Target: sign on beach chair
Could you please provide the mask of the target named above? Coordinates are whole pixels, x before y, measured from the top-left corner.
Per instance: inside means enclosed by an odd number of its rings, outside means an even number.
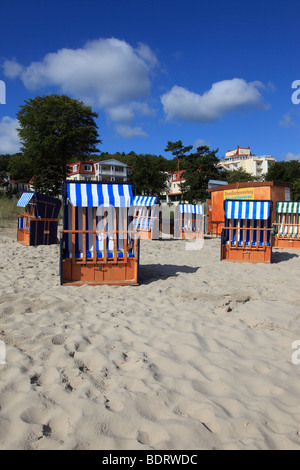
[[[134,227],[139,233],[141,239],[159,239],[159,218],[158,197],[150,196],[134,196],[132,207],[133,211],[133,223]]]
[[[63,228],[61,235],[61,284],[71,284],[80,285],[84,283],[117,285],[138,284],[139,253],[139,241],[135,230],[130,230],[132,225],[129,210],[133,200],[132,188],[130,184],[106,184],[98,182],[64,182],[63,187],[64,211]]]
[[[272,201],[260,201],[224,200],[225,210],[225,227],[222,228],[221,243],[221,259],[225,260],[241,262],[250,262],[254,263],[261,262],[272,262],[272,223],[271,219],[272,213]]]
[[[274,229],[275,229],[273,241],[275,247],[284,248],[295,248],[300,249],[300,201],[294,202],[278,201],[276,204],[276,221],[274,224]]]
[[[17,207],[25,207],[24,213],[18,217],[18,222],[17,241],[23,244],[32,246],[56,244],[58,243],[57,233],[58,223],[58,217],[61,205],[61,201],[59,199],[36,192],[24,192],[17,203]]]
[[[204,206],[201,204],[196,205],[188,204],[179,204],[175,210],[175,217],[174,238],[187,238],[191,239],[204,237],[205,220],[204,211]]]

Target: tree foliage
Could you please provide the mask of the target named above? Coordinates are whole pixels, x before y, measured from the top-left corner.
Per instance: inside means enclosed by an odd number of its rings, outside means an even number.
[[[300,178],[299,178],[295,180],[294,180],[293,184],[292,193],[292,200],[295,201],[300,201]]]
[[[160,196],[166,189],[166,183],[167,175],[162,169],[162,162],[160,158],[152,155],[132,155],[131,158],[127,158],[127,164],[133,168],[132,180],[135,185],[136,194],[155,195]]]
[[[208,188],[208,184],[209,180],[223,180],[224,176],[223,171],[216,167],[219,160],[216,154],[219,150],[210,150],[208,146],[201,146],[197,148],[196,152],[189,155],[184,158],[185,171],[184,175],[185,181],[182,183],[183,199],[191,203],[195,203],[199,201],[202,201],[209,197]]]
[[[286,161],[276,162],[271,165],[265,177],[265,181],[272,181],[292,184],[293,186],[291,192],[291,199],[295,201],[300,200],[300,161],[296,160],[292,160],[290,161]]]
[[[6,154],[2,154],[4,155],[0,155],[0,175],[5,175],[6,172],[8,172],[8,168],[10,159],[10,155]]]
[[[225,174],[224,175],[228,184],[231,184],[239,182],[252,182],[256,180],[256,179],[253,175],[242,168],[239,168],[235,170],[227,170]]]
[[[166,152],[171,152],[175,157],[177,161],[177,171],[180,171],[180,159],[182,159],[185,157],[186,153],[190,151],[193,147],[192,145],[184,147],[181,140],[174,142],[168,141],[167,147],[165,149]]]
[[[65,95],[48,95],[42,97],[38,96],[25,102],[17,114],[20,127],[18,131],[22,145],[21,150],[25,159],[29,161],[33,172],[35,190],[54,195],[60,192],[61,184],[67,175],[66,165],[74,159],[83,160],[89,158],[90,154],[99,152],[96,145],[102,141],[98,139],[97,126],[94,119],[99,116],[80,101],[72,99]]]
[[[295,180],[300,178],[300,161],[296,160],[292,160],[290,161],[282,161],[273,163],[270,167],[265,177],[265,181],[273,181],[287,183],[293,183]]]
[[[21,182],[26,183],[30,181],[33,174],[33,170],[31,162],[28,157],[21,154],[17,154],[10,156],[8,164],[8,171],[10,175],[11,179],[15,180],[17,182]]]

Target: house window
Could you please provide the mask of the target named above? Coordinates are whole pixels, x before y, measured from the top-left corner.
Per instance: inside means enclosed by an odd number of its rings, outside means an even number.
[[[73,165],[73,172],[77,172],[78,168],[78,165]]]
[[[90,165],[84,165],[84,171],[92,171],[92,166]]]
[[[176,174],[173,175],[173,180],[176,180]]]

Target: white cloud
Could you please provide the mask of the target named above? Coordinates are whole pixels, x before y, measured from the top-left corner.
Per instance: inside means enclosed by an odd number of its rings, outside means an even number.
[[[203,139],[197,139],[193,146],[193,149],[196,150],[198,149],[196,148],[203,146],[208,146],[209,148],[210,144]]]
[[[21,75],[23,71],[23,66],[16,62],[16,60],[6,60],[2,66],[4,71],[5,76],[11,79],[13,79]]]
[[[135,137],[148,137],[148,134],[140,127],[131,127],[127,125],[123,125],[121,124],[116,126],[116,130],[118,134],[125,138],[129,139]]]
[[[148,46],[141,44],[134,48],[124,41],[113,38],[108,39],[100,39],[89,42],[79,49],[61,49],[56,52],[47,54],[40,62],[32,62],[28,67],[23,67],[15,61],[5,61],[4,70],[6,76],[12,77],[19,76],[27,89],[34,91],[43,87],[53,85],[58,86],[62,92],[83,100],[89,104],[103,107],[119,105],[128,100],[135,100],[147,97],[150,92],[150,80],[149,75],[151,71],[157,64],[157,59]]]
[[[290,128],[295,126],[295,124],[293,120],[292,116],[290,112],[287,113],[283,115],[283,118],[280,122],[279,120],[279,124],[281,127]]]
[[[16,130],[18,126],[18,121],[7,116],[4,116],[0,122],[0,154],[12,154],[16,153],[20,151],[20,142],[18,134]]]
[[[107,108],[107,114],[111,121],[119,122],[128,123],[132,122],[134,118],[134,113],[132,107],[128,105],[118,105],[120,106],[115,106]]]
[[[242,79],[234,78],[235,79],[221,81],[213,84],[211,88],[202,95],[192,92],[182,87],[175,86],[168,92],[161,96],[161,100],[167,120],[180,120],[193,122],[213,122],[219,119],[227,112],[236,111],[251,107],[262,109],[266,109],[260,90],[265,87],[262,83],[257,81],[249,83]]]
[[[156,56],[148,46],[141,43],[135,48],[124,41],[115,38],[101,39],[88,42],[80,49],[61,49],[56,52],[47,54],[41,61],[33,62],[25,68],[15,60],[8,60],[3,63],[4,75],[9,78],[19,77],[27,89],[33,91],[50,86],[56,86],[60,92],[81,100],[88,105],[102,108],[107,114],[111,121],[126,124],[131,123],[137,115],[144,116],[152,116],[156,113],[143,101],[149,97],[151,84],[150,75],[158,64]],[[139,127],[133,128],[121,126],[117,131],[125,136],[146,135]]]
[[[145,116],[155,116],[155,110],[149,107],[147,103],[139,102],[132,102],[122,105],[109,107],[106,109],[108,116],[112,121],[116,121],[124,123],[129,123],[133,121],[136,115]]]
[[[292,153],[293,152],[289,152],[285,155],[284,160],[286,161],[295,160],[299,160],[300,162],[300,153],[296,154]]]

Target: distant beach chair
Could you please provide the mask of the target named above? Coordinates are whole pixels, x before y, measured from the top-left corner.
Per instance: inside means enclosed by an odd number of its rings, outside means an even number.
[[[159,239],[159,216],[158,197],[152,196],[135,196],[133,200],[133,226],[138,232],[141,239]]]
[[[174,223],[174,237],[182,239],[183,238],[188,239],[203,238],[205,230],[205,224],[204,205],[200,204],[195,205],[189,204],[178,204],[175,210]]]
[[[238,200],[224,200],[225,210],[225,225],[222,229],[221,240],[221,260],[256,263],[259,262],[272,262],[272,201]]]
[[[17,203],[17,207],[24,207],[25,209],[24,213],[18,217],[18,222],[17,241],[23,244],[32,246],[56,244],[58,243],[57,231],[58,227],[58,217],[61,205],[61,201],[59,199],[36,192],[24,192],[21,196]]]
[[[129,212],[133,199],[132,188],[131,184],[108,184],[97,182],[72,182],[63,183],[64,216],[63,221],[63,229],[61,233],[61,249],[60,262],[61,284],[81,285],[87,283],[94,285],[106,284],[111,285],[121,285],[138,284],[139,259],[139,240],[134,230],[130,230],[132,223]]]
[[[274,231],[273,246],[280,248],[293,248],[300,249],[300,201],[296,202],[288,201],[278,201],[276,204],[276,222],[272,225],[274,225]]]

